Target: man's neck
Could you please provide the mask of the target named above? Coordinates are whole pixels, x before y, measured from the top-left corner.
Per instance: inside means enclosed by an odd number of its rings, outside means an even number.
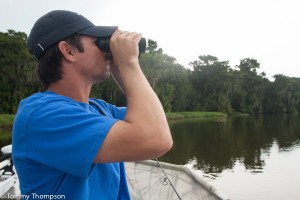
[[[91,88],[91,85],[87,84],[82,84],[82,82],[78,81],[73,81],[69,82],[64,80],[60,80],[52,84],[48,87],[48,90],[61,95],[69,97],[78,102],[88,103],[88,100]]]

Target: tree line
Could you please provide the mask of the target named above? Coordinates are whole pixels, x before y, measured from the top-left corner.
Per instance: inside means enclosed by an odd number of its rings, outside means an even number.
[[[217,57],[210,55],[200,55],[197,60],[191,61],[189,69],[177,63],[175,58],[164,53],[162,48],[158,48],[157,42],[149,38],[146,53],[141,55],[139,59],[140,64],[149,82],[160,99],[166,112],[197,111],[215,111],[227,113],[237,112],[257,114],[266,113],[296,113],[300,112],[300,78],[290,77],[280,74],[274,75],[274,81],[267,80],[265,73],[258,73],[257,71],[260,67],[259,63],[256,59],[250,58],[241,59],[239,64],[233,68],[230,66],[228,61],[221,61]],[[45,89],[38,80],[36,73],[36,63],[29,53],[26,47],[27,36],[26,33],[9,30],[6,32],[0,32],[0,114],[12,114],[16,113],[19,102],[24,98],[35,92],[44,91]],[[93,87],[90,96],[103,99],[110,103],[118,105],[126,105],[126,99],[122,92],[112,78],[106,81]]]

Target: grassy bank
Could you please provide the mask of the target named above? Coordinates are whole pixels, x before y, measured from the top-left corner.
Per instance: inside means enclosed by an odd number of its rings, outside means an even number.
[[[15,115],[9,114],[1,114],[0,117],[0,128],[3,129],[8,129],[10,128],[11,130],[12,126],[14,119]]]
[[[219,112],[173,112],[171,113],[166,113],[168,120],[180,119],[197,118],[222,118],[227,117],[227,114]],[[15,115],[7,114],[1,114],[0,117],[0,128],[4,129],[11,128],[12,128],[12,126]]]
[[[223,118],[227,117],[227,114],[219,112],[174,112],[170,113],[166,113],[167,119],[170,120],[181,119],[198,118]]]

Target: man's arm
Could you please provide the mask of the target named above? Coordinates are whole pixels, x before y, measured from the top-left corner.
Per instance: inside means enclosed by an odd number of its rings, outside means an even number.
[[[172,146],[173,142],[169,128],[163,108],[158,98],[145,77],[138,62],[138,43],[141,37],[141,34],[124,32],[117,30],[112,36],[110,45],[114,60],[111,66],[111,72],[125,94],[127,101],[127,112],[124,121],[119,121],[115,123],[107,135],[93,162],[99,163],[125,161],[131,161],[148,159],[160,156],[168,151]]]

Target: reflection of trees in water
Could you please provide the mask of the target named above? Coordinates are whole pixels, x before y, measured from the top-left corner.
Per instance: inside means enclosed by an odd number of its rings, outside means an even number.
[[[264,160],[264,156],[268,156],[274,143],[278,144],[279,151],[292,151],[295,146],[299,146],[300,142],[300,116],[264,116],[236,117],[230,118],[226,121],[222,120],[211,121],[189,120],[177,121],[170,124],[174,140],[173,149],[159,160],[176,164],[184,164],[188,163],[192,164],[195,169],[200,169],[206,173],[220,173],[224,170],[233,168],[236,162],[244,163],[245,168],[255,173],[261,172],[265,164]],[[0,133],[0,148],[11,143],[11,132],[2,130]]]
[[[182,121],[171,124],[171,128],[174,139],[174,145],[172,150],[160,160],[178,164],[192,163],[196,169],[200,169],[207,173],[219,173],[226,169],[232,169],[237,161],[244,164],[245,168],[250,170],[255,173],[261,172],[265,164],[263,155],[269,155],[270,151],[275,141],[277,143],[280,151],[292,150],[294,146],[300,143],[300,125],[299,116],[253,116],[249,117],[233,117],[224,122],[191,120],[189,121]]]

